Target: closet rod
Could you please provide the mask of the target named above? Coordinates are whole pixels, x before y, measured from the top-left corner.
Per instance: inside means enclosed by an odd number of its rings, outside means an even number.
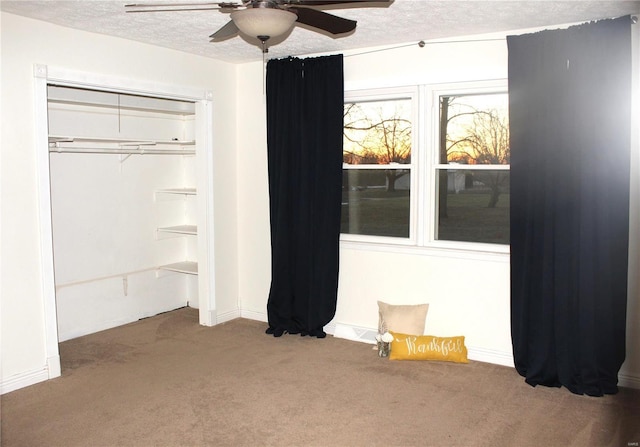
[[[124,155],[128,154],[133,155],[138,154],[142,155],[147,154],[184,155],[194,155],[196,150],[174,150],[152,149],[112,149],[90,148],[84,148],[80,147],[68,148],[57,147],[55,148],[50,148],[49,153],[77,153],[100,154],[107,154]]]

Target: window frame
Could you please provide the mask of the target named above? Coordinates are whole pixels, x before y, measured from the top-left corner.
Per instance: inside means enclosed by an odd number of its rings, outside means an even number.
[[[407,164],[401,164],[402,169],[408,169],[410,174],[409,238],[343,233],[339,234],[341,241],[396,245],[403,246],[415,246],[417,222],[415,210],[417,206],[417,189],[416,166],[418,166],[418,133],[415,126],[419,121],[419,89],[415,86],[399,87],[345,91],[344,98],[344,103],[371,102],[390,100],[411,100],[411,119],[412,123],[411,134],[411,162]],[[388,169],[388,165],[354,164],[343,163],[343,170],[354,170],[361,169],[379,170]]]
[[[506,78],[498,79],[392,87],[346,90],[344,94],[344,103],[399,99],[412,99],[412,142],[411,163],[406,166],[411,170],[409,234],[407,238],[340,233],[341,247],[390,252],[428,252],[430,255],[467,258],[471,255],[484,260],[503,259],[503,255],[510,253],[510,244],[438,240],[435,238],[437,227],[437,171],[451,166],[439,163],[439,140],[440,96],[474,95],[504,93],[508,93],[508,83]],[[461,169],[491,169],[510,170],[510,165],[474,165]],[[343,169],[359,169],[364,165],[349,165],[343,163]]]
[[[446,249],[460,249],[472,251],[486,251],[500,253],[510,253],[510,244],[496,244],[480,242],[440,240],[436,239],[438,203],[438,171],[445,169],[450,169],[451,165],[440,163],[439,157],[440,135],[439,129],[440,111],[440,96],[456,96],[509,93],[507,79],[466,82],[425,86],[425,93],[429,101],[430,116],[426,117],[428,142],[425,148],[427,162],[425,169],[429,178],[427,185],[428,189],[426,193],[430,206],[425,205],[426,220],[423,226],[425,230],[423,245]],[[510,171],[510,165],[461,165],[456,165],[456,169],[463,170],[505,170]]]

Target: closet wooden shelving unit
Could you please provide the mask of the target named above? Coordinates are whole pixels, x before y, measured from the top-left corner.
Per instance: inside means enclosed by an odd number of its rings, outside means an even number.
[[[91,296],[97,307],[112,305],[106,312],[108,320],[132,320],[185,305],[198,305],[199,294],[209,293],[209,279],[199,278],[199,257],[208,252],[208,236],[198,234],[208,228],[201,208],[208,199],[201,201],[196,186],[202,184],[198,177],[203,172],[196,161],[197,152],[204,147],[196,143],[196,135],[201,135],[196,125],[197,101],[180,100],[55,85],[48,85],[49,124],[48,147],[51,163],[54,248],[59,250],[60,267],[54,264],[58,292],[63,294],[58,303],[59,320],[66,321],[68,314],[76,314],[82,295]],[[143,273],[155,270],[156,283]],[[90,231],[97,234],[97,243],[86,236]],[[109,291],[107,304],[98,300]],[[176,275],[186,275],[184,280],[167,278]],[[172,295],[185,295],[181,304]],[[103,210],[95,203],[106,199]],[[210,324],[206,317],[201,314],[201,323]],[[65,227],[56,238],[55,228]],[[120,294],[114,282],[121,280]],[[117,225],[110,229],[108,221],[115,221]],[[121,311],[128,314],[122,316],[114,315]],[[104,278],[115,278],[107,284]],[[74,192],[75,177],[79,182]],[[124,225],[123,221],[131,222],[133,226]]]
[[[159,270],[194,275],[198,275],[198,263],[193,261],[182,261],[159,266]],[[157,232],[160,234],[186,236],[197,236],[197,225],[193,224],[183,224],[181,225],[177,225],[157,228]],[[156,194],[184,195],[185,197],[192,196],[196,196],[197,192],[196,188],[168,188],[156,190]]]

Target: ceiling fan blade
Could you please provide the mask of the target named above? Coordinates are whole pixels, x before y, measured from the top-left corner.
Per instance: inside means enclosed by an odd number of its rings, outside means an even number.
[[[232,9],[242,7],[245,3],[227,2],[199,2],[195,3],[139,3],[125,4],[126,13],[166,12],[181,11],[217,10]]]
[[[219,2],[199,2],[195,3],[138,3],[126,4],[125,7],[144,8],[169,7],[179,7],[181,6],[190,7],[197,6],[195,7],[214,6],[219,6]]]
[[[138,13],[161,12],[170,12],[191,11],[214,10],[219,10],[224,8],[210,6],[212,7],[205,7],[183,8],[152,8],[146,9],[126,10],[125,13]]]
[[[296,21],[299,23],[323,30],[335,35],[353,31],[356,27],[356,21],[346,19],[321,11],[304,7],[303,8],[291,7],[287,9],[294,11],[298,17]]]
[[[236,24],[231,20],[225,25],[221,28],[209,36],[211,38],[211,42],[216,42],[224,40],[233,37],[237,35],[239,30]]]
[[[363,6],[368,6],[367,3],[386,3],[391,4],[394,0],[285,0],[282,2],[286,5],[297,6],[297,5],[306,6],[321,6],[328,5],[353,4],[351,5],[360,4],[366,4]]]

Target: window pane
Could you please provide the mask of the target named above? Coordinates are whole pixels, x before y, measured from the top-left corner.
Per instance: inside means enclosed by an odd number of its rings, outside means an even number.
[[[409,164],[411,160],[411,99],[394,99],[390,100],[350,103],[345,103],[344,115],[343,162],[349,164],[388,164],[392,163]]]
[[[504,93],[455,96],[440,96],[440,146],[439,163],[443,164],[452,162],[468,164],[509,164],[510,155],[509,144],[508,103],[508,94]]]
[[[341,228],[340,233],[409,238],[410,197],[410,171],[406,169],[374,170],[370,169],[350,169],[343,171],[343,182]]]
[[[509,244],[509,213],[510,199],[509,190],[510,172],[503,170],[462,170],[448,169],[439,171],[438,220],[436,239],[442,240]]]

